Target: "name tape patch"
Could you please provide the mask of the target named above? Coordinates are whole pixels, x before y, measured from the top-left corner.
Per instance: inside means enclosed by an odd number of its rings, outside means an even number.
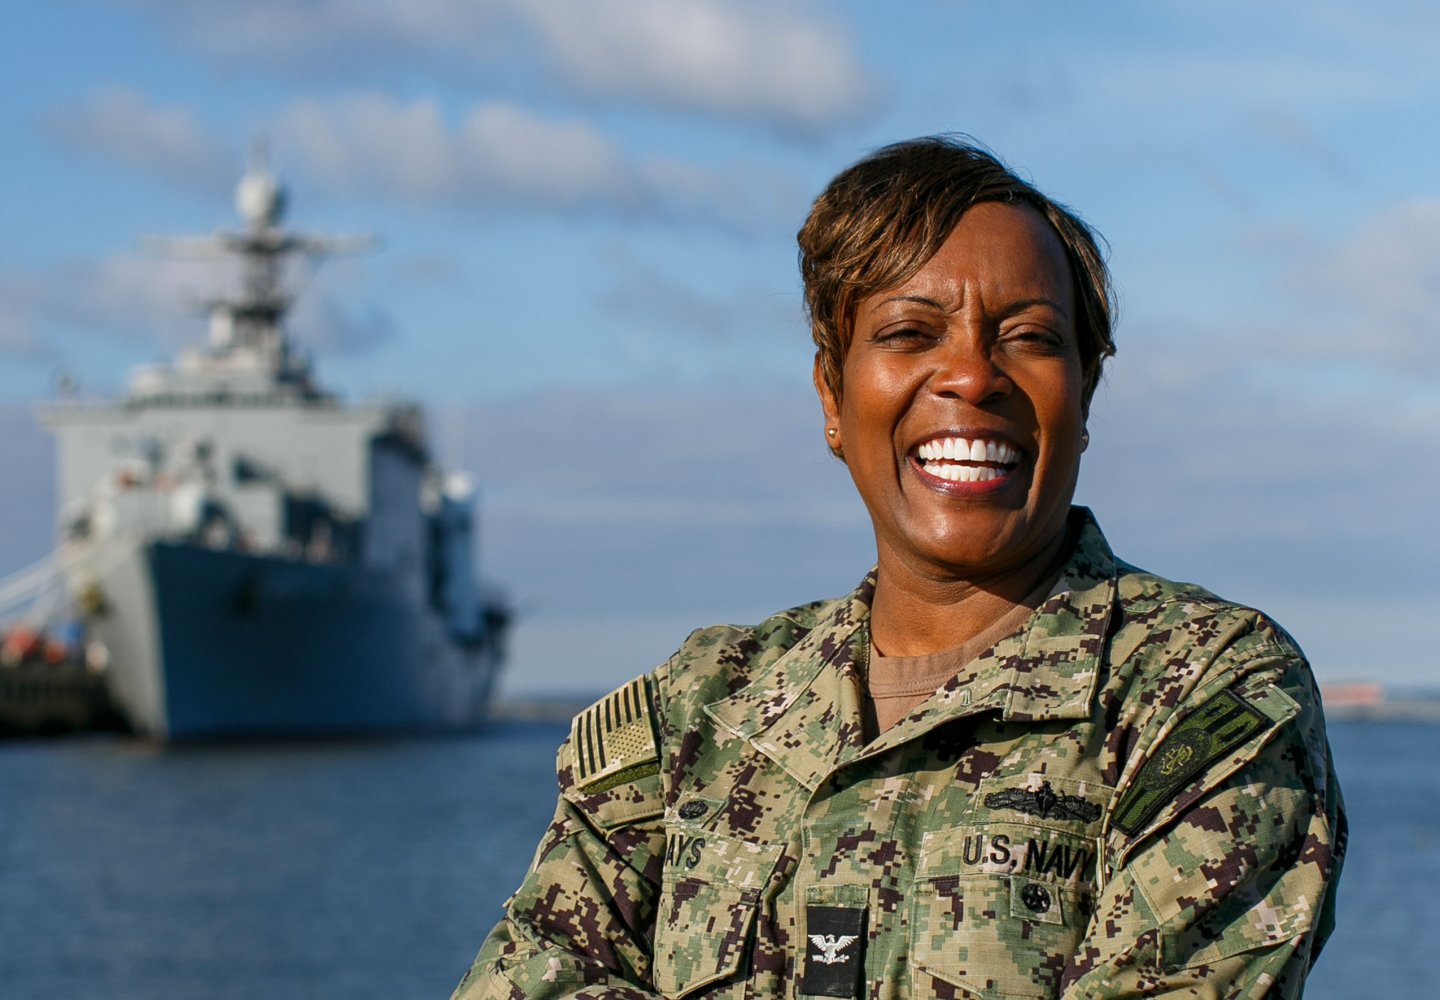
[[[1134,835],[1182,788],[1217,760],[1271,725],[1268,718],[1233,691],[1226,690],[1211,699],[1184,719],[1161,743],[1141,769],[1132,787],[1116,811],[1114,825],[1126,834]]]
[[[659,772],[659,756],[648,677],[643,676],[633,680],[575,717],[572,723],[571,744],[576,783],[585,794],[598,794]]]

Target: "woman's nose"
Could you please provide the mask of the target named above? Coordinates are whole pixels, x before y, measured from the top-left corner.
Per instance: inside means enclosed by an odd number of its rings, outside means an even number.
[[[930,389],[935,395],[957,397],[977,406],[989,401],[1007,396],[1013,389],[1013,383],[1007,374],[996,364],[988,345],[979,337],[953,338],[935,353],[936,367],[929,380]]]

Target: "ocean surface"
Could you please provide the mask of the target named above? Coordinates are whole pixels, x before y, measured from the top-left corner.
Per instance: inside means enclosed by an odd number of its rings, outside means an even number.
[[[565,732],[561,724],[507,723],[464,738],[159,748],[110,736],[0,743],[0,998],[184,999],[447,998],[526,867],[554,804],[553,750]],[[1330,729],[1351,819],[1351,847],[1340,897],[1340,928],[1318,963],[1306,994],[1312,1000],[1440,996],[1432,949],[1440,938],[1440,725],[1338,721]]]

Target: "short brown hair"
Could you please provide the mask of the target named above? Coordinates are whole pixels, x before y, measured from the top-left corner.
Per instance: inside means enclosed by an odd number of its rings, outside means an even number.
[[[859,302],[870,294],[906,282],[936,253],[969,207],[987,201],[1031,206],[1049,221],[1063,245],[1080,305],[1077,331],[1084,383],[1083,401],[1087,409],[1099,380],[1105,358],[1115,353],[1112,331],[1114,304],[1110,279],[1097,234],[1076,215],[1019,178],[994,155],[967,137],[937,134],[885,146],[840,173],[818,197],[797,236],[806,307],[823,377],[836,399],[840,399],[843,367]]]

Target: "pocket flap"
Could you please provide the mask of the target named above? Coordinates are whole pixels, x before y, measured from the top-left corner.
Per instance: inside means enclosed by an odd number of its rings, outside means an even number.
[[[763,890],[783,853],[783,845],[754,843],[704,830],[673,830],[669,838],[654,942],[653,975],[655,987],[668,997],[682,997],[699,988],[738,973],[746,953]]]

